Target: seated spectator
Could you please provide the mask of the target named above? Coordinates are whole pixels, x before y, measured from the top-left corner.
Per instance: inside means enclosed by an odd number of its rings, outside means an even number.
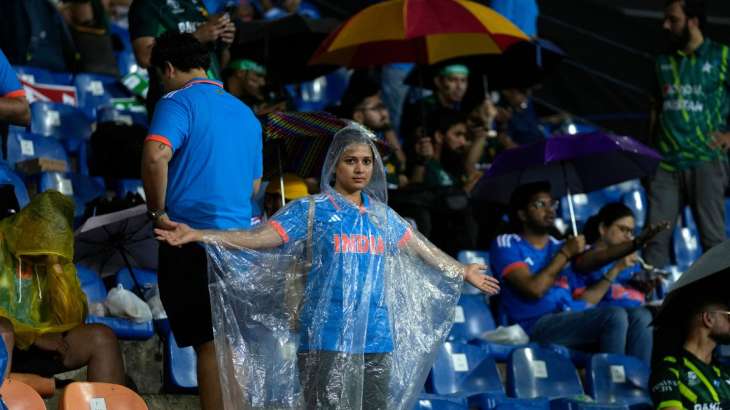
[[[666,346],[663,348],[655,344],[655,349],[661,352],[653,363],[649,386],[656,409],[674,410],[689,409],[725,409],[730,400],[730,370],[712,356],[718,345],[730,345],[730,306],[726,289],[697,289],[692,298],[684,298],[681,317],[666,318],[666,325],[660,324],[656,341]],[[727,272],[720,272],[715,275],[727,274]]]
[[[269,97],[266,92],[266,78],[267,72],[266,67],[250,59],[238,59],[231,62],[223,73],[223,80],[225,89],[230,93],[238,98],[252,109],[258,118],[272,112],[281,111],[286,110],[286,101],[270,101]]]
[[[269,218],[275,214],[282,206],[281,182],[278,176],[268,182],[265,193],[264,200],[264,206],[266,217]],[[295,174],[287,173],[283,177],[284,189],[284,196],[286,203],[309,195],[309,191],[307,185],[304,180]]]
[[[7,348],[9,364],[5,372],[30,373],[48,377],[85,366],[89,381],[124,384],[125,376],[121,352],[115,335],[107,326],[96,324],[84,324],[87,307],[86,298],[80,287],[73,263],[73,201],[54,190],[36,195],[28,206],[15,215],[3,220],[0,226],[2,237],[0,241],[0,334]]]
[[[649,341],[653,338],[650,326],[652,319],[651,312],[643,306],[646,300],[645,293],[653,289],[653,285],[648,285],[647,281],[637,276],[643,271],[638,261],[639,257],[636,252],[587,274],[576,274],[575,281],[574,296],[597,306],[615,306],[625,308],[628,316],[629,324],[629,338],[635,337],[639,340]],[[587,241],[591,249],[603,249],[634,240],[635,221],[632,211],[622,203],[612,203],[603,207],[597,215],[589,219],[584,230]],[[629,342],[628,345],[635,346],[640,350],[630,353],[649,363],[651,355],[651,343],[642,344]]]
[[[361,70],[353,73],[339,107],[339,115],[359,123],[368,128],[388,144],[390,153],[383,158],[384,164],[386,169],[388,186],[389,190],[397,189],[408,184],[408,179],[405,173],[406,157],[402,150],[398,137],[391,126],[389,113],[381,98],[381,91],[380,84],[367,70]]]
[[[586,300],[573,300],[571,285],[574,281],[570,264],[573,259],[584,253],[585,243],[583,236],[573,237],[561,242],[548,233],[553,227],[558,203],[551,196],[550,184],[546,182],[536,182],[521,186],[514,191],[510,203],[511,217],[519,230],[517,234],[501,235],[494,241],[490,250],[490,261],[493,271],[502,281],[502,294],[500,300],[500,313],[505,315],[510,322],[520,324],[535,342],[560,344],[575,349],[584,349],[597,345],[598,351],[619,354],[637,354],[647,344],[651,344],[651,340],[643,340],[636,335],[629,336],[629,320],[625,309],[610,306],[587,309]]]
[[[515,89],[506,89],[501,92],[504,103],[498,110],[499,113],[497,119],[500,124],[499,140],[502,146],[507,149],[539,141],[545,138],[545,134],[540,125],[540,119],[535,111],[529,90]]]
[[[409,155],[419,135],[423,137],[423,121],[431,121],[445,110],[463,112],[462,102],[467,91],[469,70],[465,65],[457,64],[443,66],[433,80],[436,87],[435,93],[418,101],[410,103],[406,100],[401,118],[400,135],[404,139],[407,152]]]

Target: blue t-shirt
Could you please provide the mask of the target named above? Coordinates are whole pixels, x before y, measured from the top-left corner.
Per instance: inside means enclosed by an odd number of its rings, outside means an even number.
[[[262,176],[262,141],[261,126],[251,110],[239,100],[225,91],[220,82],[204,79],[195,79],[182,88],[167,94],[157,103],[147,139],[163,143],[173,148],[173,157],[169,164],[166,200],[166,208],[171,220],[185,223],[197,229],[229,229],[249,227],[252,215],[253,182]]]
[[[363,194],[363,205],[359,208],[339,195],[330,193],[317,195],[313,228],[312,253],[312,270],[307,274],[304,299],[300,316],[301,341],[299,351],[321,350],[354,353],[379,353],[392,351],[393,347],[388,312],[384,295],[384,278],[385,258],[407,242],[411,235],[410,228],[396,213],[386,206],[377,204],[381,212],[370,208],[370,198]],[[269,221],[286,243],[306,240],[309,199],[303,198],[292,203]],[[368,300],[362,300],[364,295],[369,295]],[[384,214],[386,221],[380,220]]]
[[[628,308],[642,306],[645,301],[645,295],[641,292],[626,285],[641,268],[639,265],[634,265],[621,271],[615,279],[610,288],[596,306],[615,306]],[[607,264],[598,270],[584,275],[575,274],[574,291],[574,296],[578,296],[584,292],[586,288],[600,281],[607,272],[612,268],[613,264]]]
[[[24,90],[19,81],[15,72],[1,49],[0,51],[0,97],[8,98],[9,97],[18,97],[25,96]]]
[[[533,276],[549,264],[562,247],[562,243],[551,236],[544,249],[537,249],[517,234],[500,235],[492,244],[489,252],[492,271],[497,275],[501,283],[500,306],[501,312],[505,314],[510,322],[519,324],[529,334],[534,323],[541,317],[547,314],[568,310],[582,310],[586,304],[572,299],[571,284],[573,280],[573,273],[569,267],[564,268],[557,278],[554,284],[541,299],[534,299],[524,296],[511,286],[506,280],[509,273],[520,267],[527,267]]]

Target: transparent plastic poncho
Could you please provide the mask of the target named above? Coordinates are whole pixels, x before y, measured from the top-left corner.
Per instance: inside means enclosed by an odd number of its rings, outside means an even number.
[[[226,409],[265,408],[297,409],[324,408],[349,409],[411,409],[432,365],[437,347],[443,343],[450,329],[463,281],[463,265],[443,253],[412,229],[408,223],[387,206],[385,171],[371,133],[360,126],[350,125],[336,134],[329,149],[322,173],[321,193],[292,202],[282,209],[264,226],[256,229],[275,229],[285,243],[277,248],[264,250],[240,249],[228,243],[208,244],[211,303],[216,347]],[[350,202],[333,188],[336,166],[343,152],[354,144],[367,144],[373,154],[373,173],[370,183],[361,193],[362,207]]]

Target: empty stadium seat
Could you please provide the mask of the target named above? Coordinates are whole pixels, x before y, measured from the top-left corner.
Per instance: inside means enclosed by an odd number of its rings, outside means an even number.
[[[45,137],[41,135],[33,133],[20,131],[9,132],[7,146],[7,161],[10,166],[14,166],[18,162],[41,157],[68,162],[68,157],[62,144],[56,139]]]
[[[73,73],[54,72],[39,67],[23,66],[13,66],[13,68],[19,77],[31,83],[38,83],[60,85],[71,85],[73,82]]]
[[[65,389],[59,405],[59,410],[101,409],[118,410],[149,410],[143,399],[129,388],[119,385],[103,383],[75,382],[68,385]]]
[[[2,398],[2,402],[11,410],[45,410],[46,407],[44,402],[40,395],[30,386],[19,381],[9,378],[5,380],[0,388],[0,395]],[[2,404],[0,404],[0,408],[2,408]]]
[[[93,121],[96,117],[97,108],[110,104],[113,98],[126,98],[131,96],[122,84],[115,77],[107,75],[84,73],[76,74],[75,83],[77,90],[78,102],[78,106],[87,117]]]
[[[122,110],[112,107],[106,106],[108,107],[100,107],[97,112],[97,122],[99,123],[110,122],[122,125],[139,125],[147,127],[148,125],[146,112],[142,112],[126,110]]]
[[[586,222],[588,218],[598,213],[603,206],[610,202],[600,190],[586,194],[576,194],[572,195],[573,201],[573,205],[576,221],[579,227],[581,226]],[[567,197],[563,197],[561,200],[561,211],[560,216],[568,225],[570,222],[570,211]]]
[[[700,243],[697,231],[685,226],[677,225],[673,233],[673,248],[677,266],[680,271],[686,271],[692,263],[700,257],[702,253],[702,249]]]
[[[484,297],[480,295],[462,295],[455,309],[455,313],[454,322],[450,333],[448,339],[454,341],[468,342],[472,340],[477,339],[485,332],[496,328],[493,318]]]
[[[158,281],[156,272],[151,270],[138,268],[133,268],[131,273],[127,268],[121,268],[116,275],[116,283],[123,285],[125,289],[132,289],[135,285],[135,281],[143,289],[157,286]],[[135,276],[133,280],[132,274]]]
[[[75,138],[86,139],[90,137],[92,129],[92,121],[87,118],[79,109],[71,106],[57,103],[43,102],[34,102],[30,105],[31,109],[31,123],[30,127],[32,132],[61,139],[71,139]]]
[[[71,181],[73,189],[73,194],[76,205],[76,210],[75,215],[79,216],[83,215],[87,204],[97,198],[102,197],[106,194],[106,189],[105,182],[103,177],[95,177],[79,174],[70,174],[69,177]]]
[[[650,369],[645,364],[635,357],[602,353],[593,355],[586,369],[586,392],[600,403],[614,403],[630,405],[632,409],[649,409],[653,408],[648,388]]]
[[[131,340],[146,340],[153,336],[154,330],[152,321],[141,323],[137,323],[123,318],[88,315],[85,323],[97,323],[109,326],[120,339]],[[102,280],[97,273],[81,265],[77,265],[77,272],[81,285],[82,289],[86,295],[89,303],[101,303],[107,298],[107,291]]]
[[[478,263],[486,265],[490,264],[489,263],[489,255],[487,251],[473,250],[463,250],[458,253],[457,257],[458,261],[464,264]],[[482,294],[482,292],[478,289],[465,281],[462,290],[462,294]]]
[[[342,97],[349,81],[350,73],[344,69],[339,69],[331,73],[308,82],[302,83],[297,86],[287,86],[286,88],[292,98],[297,111],[319,111],[324,109],[329,106],[337,104]]]
[[[163,336],[164,342],[164,386],[167,391],[176,392],[191,392],[196,390],[198,386],[196,369],[197,361],[196,355],[193,347],[188,347],[182,348],[178,346],[173,334],[168,327],[167,334]]]
[[[38,187],[37,185],[38,192],[44,192],[50,190],[55,190],[60,192],[65,195],[73,197],[74,193],[73,185],[70,177],[70,173],[50,172],[43,172],[37,175],[38,183]]]

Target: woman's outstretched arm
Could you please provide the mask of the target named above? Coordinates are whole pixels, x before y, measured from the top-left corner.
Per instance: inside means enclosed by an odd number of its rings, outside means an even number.
[[[179,246],[188,243],[194,242],[215,243],[232,248],[265,249],[277,247],[285,243],[278,232],[269,224],[264,224],[251,230],[224,231],[218,230],[200,230],[194,229],[185,224],[176,222],[172,222],[173,226],[170,230],[155,229],[156,238],[173,246]]]
[[[466,281],[479,289],[483,292],[491,295],[499,293],[499,283],[497,279],[482,272],[487,271],[487,266],[482,264],[472,264],[464,265],[454,259],[429,242],[422,240],[418,235],[412,234],[405,245],[405,249],[416,254],[428,264],[451,275],[459,275]]]

